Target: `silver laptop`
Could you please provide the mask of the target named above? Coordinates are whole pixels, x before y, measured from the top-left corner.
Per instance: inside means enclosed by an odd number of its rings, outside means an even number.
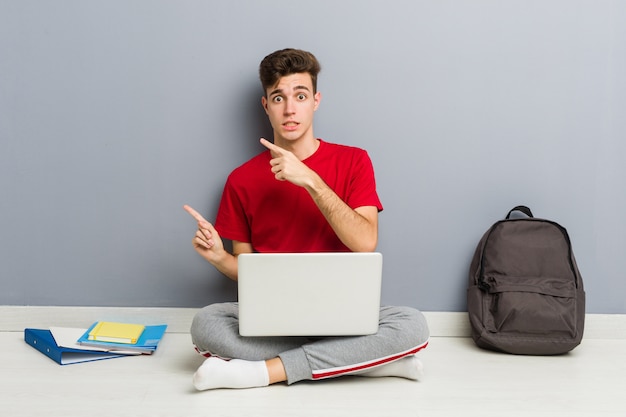
[[[302,253],[240,254],[238,260],[239,333],[243,336],[340,336],[374,334],[378,331],[382,269],[382,254],[373,252],[365,253]]]

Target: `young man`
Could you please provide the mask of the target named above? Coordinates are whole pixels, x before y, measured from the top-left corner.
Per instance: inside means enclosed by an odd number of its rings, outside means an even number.
[[[269,252],[375,251],[378,237],[378,214],[382,209],[376,190],[373,167],[367,153],[361,149],[329,143],[315,137],[313,131],[313,116],[321,101],[321,95],[317,88],[317,76],[321,68],[315,57],[306,51],[287,49],[269,54],[260,64],[260,76],[265,95],[260,99],[274,131],[273,143],[261,138],[261,144],[268,149],[234,170],[228,178],[214,226],[189,206],[184,207],[198,222],[198,229],[193,239],[194,248],[205,259],[230,279],[237,280],[237,256],[242,253]],[[368,336],[329,338],[278,337],[248,338],[238,335],[237,303],[218,303],[204,308],[194,318],[191,329],[193,342],[198,350],[208,358],[194,374],[193,382],[197,389],[258,387],[285,381],[289,384],[306,379],[319,379],[350,374],[369,376],[396,376],[411,379],[419,379],[422,366],[415,353],[427,346],[429,334],[425,319],[419,311],[406,307],[381,307],[379,332]],[[232,239],[232,254],[225,250],[221,237]]]

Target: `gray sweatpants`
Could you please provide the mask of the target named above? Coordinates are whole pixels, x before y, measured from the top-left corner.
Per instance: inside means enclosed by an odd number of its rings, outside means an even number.
[[[373,335],[317,338],[295,337],[243,337],[239,335],[238,322],[238,303],[219,303],[210,305],[200,310],[193,319],[191,330],[192,340],[199,352],[206,356],[215,356],[227,359],[233,358],[256,361],[280,357],[286,371],[288,384],[307,379],[313,380],[363,372],[416,353],[428,345],[429,331],[425,318],[418,310],[407,307],[381,307],[378,333]]]

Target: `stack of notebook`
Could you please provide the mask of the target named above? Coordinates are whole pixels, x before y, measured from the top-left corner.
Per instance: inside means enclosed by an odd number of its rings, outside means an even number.
[[[152,354],[156,349],[168,325],[146,325],[100,321],[95,323],[87,329],[52,327],[48,330],[27,328],[24,335],[26,343],[62,365],[82,362],[145,354]]]

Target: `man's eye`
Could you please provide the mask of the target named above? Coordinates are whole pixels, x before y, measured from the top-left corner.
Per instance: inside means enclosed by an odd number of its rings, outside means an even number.
[[[296,97],[300,100],[304,100],[308,97],[304,94],[300,94]]]
[[[281,96],[277,96],[273,98],[273,102],[278,103],[283,101],[283,98]]]

